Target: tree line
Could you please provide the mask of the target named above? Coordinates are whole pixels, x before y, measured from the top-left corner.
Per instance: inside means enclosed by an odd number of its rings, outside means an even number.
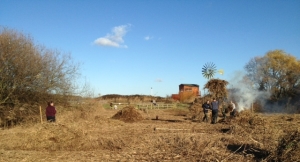
[[[291,97],[295,97],[299,94],[300,86],[300,61],[294,56],[289,54],[282,50],[274,50],[267,52],[264,56],[260,57],[255,57],[250,60],[245,66],[246,73],[245,79],[249,81],[249,84],[252,84],[255,89],[262,91],[266,91],[270,92],[272,100],[277,101],[282,99]]]

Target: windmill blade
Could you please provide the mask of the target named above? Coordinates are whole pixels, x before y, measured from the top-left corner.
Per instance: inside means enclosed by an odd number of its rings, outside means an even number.
[[[216,72],[216,67],[214,63],[210,62],[208,63],[207,63],[203,66],[202,71],[202,75],[206,78],[208,79],[213,78],[213,77]]]
[[[219,74],[223,75],[224,74],[224,70],[223,69],[219,69],[218,72]]]

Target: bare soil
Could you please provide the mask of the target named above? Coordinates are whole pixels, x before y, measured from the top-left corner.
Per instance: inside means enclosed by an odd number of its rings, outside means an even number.
[[[300,114],[262,114],[252,113],[248,111],[242,112],[236,117],[232,119],[228,118],[223,121],[220,116],[218,124],[212,124],[201,121],[201,113],[198,119],[191,120],[191,116],[188,109],[168,109],[162,110],[154,109],[146,111],[134,110],[134,113],[138,112],[142,117],[130,122],[125,122],[119,119],[114,119],[121,110],[107,110],[102,108],[101,105],[93,105],[88,108],[58,111],[57,119],[57,123],[29,123],[13,127],[13,128],[0,130],[0,161],[58,161],[62,162],[77,161],[161,161],[252,161],[299,161],[300,149],[299,138]]]

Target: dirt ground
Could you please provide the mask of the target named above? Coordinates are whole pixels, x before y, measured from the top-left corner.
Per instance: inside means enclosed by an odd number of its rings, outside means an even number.
[[[33,123],[25,124],[8,129],[4,129],[0,130],[0,161],[14,161],[18,162],[25,161],[58,161],[62,162],[77,161],[130,161],[200,161],[283,161],[288,160],[297,161],[297,154],[299,154],[299,142],[284,149],[284,155],[279,153],[279,149],[280,139],[286,135],[299,130],[300,122],[300,114],[256,114],[247,112],[233,119],[228,119],[223,122],[219,116],[219,123],[215,124],[206,123],[198,120],[190,120],[189,111],[185,109],[173,109],[159,110],[155,109],[146,111],[136,110],[143,116],[143,120],[128,123],[112,118],[120,110],[109,110],[103,109],[100,105],[93,108],[58,112],[56,123]]]

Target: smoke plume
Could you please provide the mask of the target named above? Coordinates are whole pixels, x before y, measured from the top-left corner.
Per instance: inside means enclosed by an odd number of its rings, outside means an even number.
[[[261,105],[264,105],[269,97],[270,97],[270,94],[268,92],[264,91],[259,91],[255,89],[256,88],[244,80],[244,78],[245,74],[242,72],[236,72],[234,75],[233,79],[229,81],[229,99],[235,101],[233,102],[237,103],[237,110],[240,111],[247,109],[251,109],[253,104],[255,101],[259,101]]]

